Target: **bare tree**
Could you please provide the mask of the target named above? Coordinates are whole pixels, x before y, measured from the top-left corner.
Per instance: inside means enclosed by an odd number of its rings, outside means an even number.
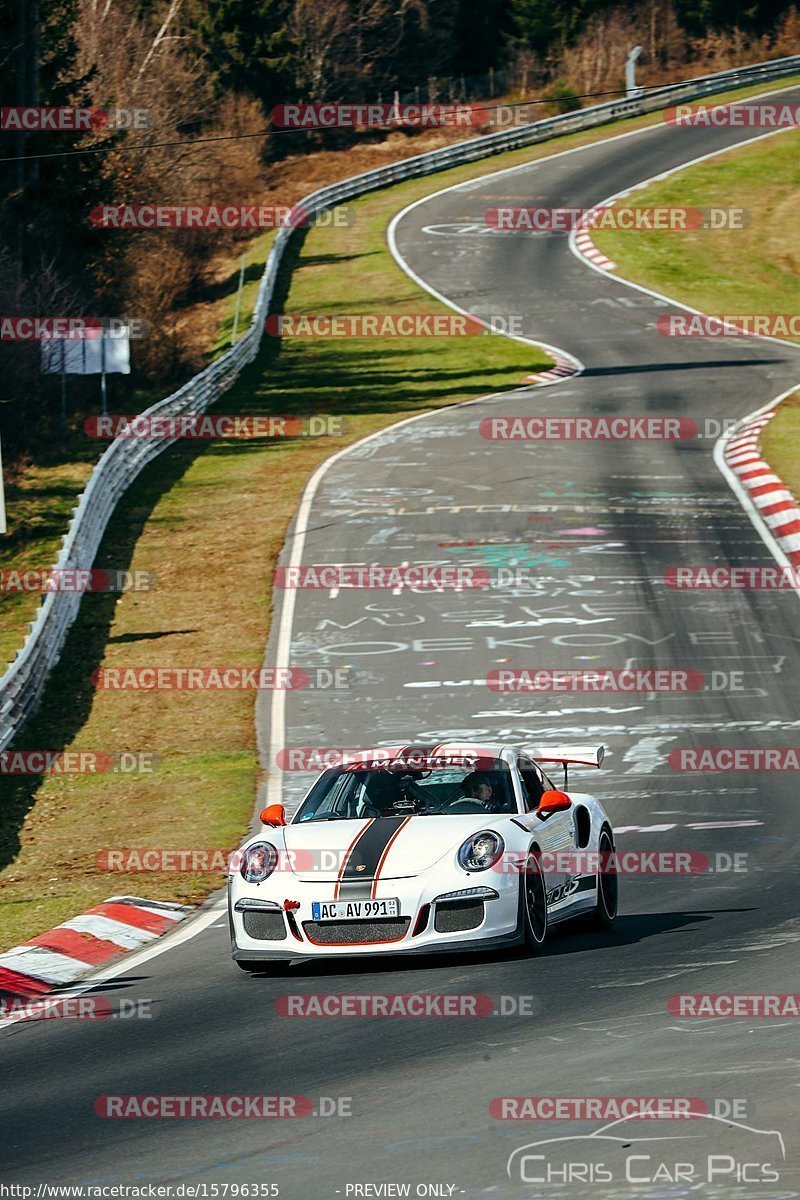
[[[352,44],[350,16],[346,0],[296,0],[289,22],[289,30],[296,48],[297,58],[296,82],[303,96],[311,100],[320,100],[336,91],[342,65],[348,62],[348,51]]]

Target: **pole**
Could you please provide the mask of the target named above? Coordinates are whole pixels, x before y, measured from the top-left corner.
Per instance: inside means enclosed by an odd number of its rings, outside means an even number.
[[[629,53],[626,62],[626,99],[634,99],[642,94],[643,89],[636,86],[635,69],[635,65],[643,50],[643,46],[635,46]]]
[[[231,340],[232,347],[235,344],[237,337],[244,279],[246,256],[243,252],[241,259],[237,296]]]
[[[0,534],[5,534],[7,531],[4,491],[1,450],[0,452]]]
[[[65,338],[60,339],[61,349],[61,397],[60,420],[60,429],[63,434],[66,424],[66,361]]]
[[[101,329],[101,410],[104,417],[107,413],[107,398],[106,375],[105,331]]]

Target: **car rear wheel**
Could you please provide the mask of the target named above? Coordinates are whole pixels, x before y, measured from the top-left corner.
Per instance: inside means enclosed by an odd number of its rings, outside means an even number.
[[[521,884],[522,891],[523,928],[526,946],[533,953],[539,952],[546,940],[548,923],[547,919],[546,888],[538,851],[531,851],[527,858]]]
[[[617,915],[619,886],[617,871],[604,871],[603,866],[612,864],[614,848],[611,832],[606,828],[602,828],[598,844],[601,870],[597,874],[597,904],[591,918],[595,927],[602,930],[610,930],[614,924]]]

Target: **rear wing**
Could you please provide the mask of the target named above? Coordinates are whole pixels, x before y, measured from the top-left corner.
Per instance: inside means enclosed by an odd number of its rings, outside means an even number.
[[[605,747],[601,745],[596,747],[581,746],[563,747],[525,747],[526,752],[538,763],[547,764],[556,763],[564,768],[564,788],[568,783],[568,769],[570,765],[588,767],[599,769],[603,762],[605,754]]]

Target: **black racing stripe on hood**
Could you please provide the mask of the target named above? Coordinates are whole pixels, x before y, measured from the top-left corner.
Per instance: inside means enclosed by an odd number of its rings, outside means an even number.
[[[339,879],[338,895],[342,898],[369,898],[371,894],[371,885],[386,847],[407,818],[403,815],[377,818],[372,821],[353,845]]]

